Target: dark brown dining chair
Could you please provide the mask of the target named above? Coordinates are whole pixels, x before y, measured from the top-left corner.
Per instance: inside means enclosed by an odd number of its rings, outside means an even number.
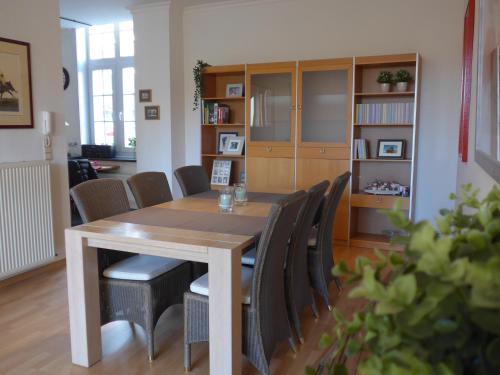
[[[330,282],[334,279],[338,289],[341,290],[341,283],[339,279],[333,276],[331,272],[334,264],[333,255],[332,239],[333,233],[333,225],[337,209],[342,196],[351,176],[351,172],[346,172],[336,178],[333,183],[329,193],[322,205],[321,217],[316,235],[309,241],[308,260],[308,265],[311,284],[313,288],[323,299],[330,311],[332,309],[328,289]]]
[[[181,167],[175,170],[174,174],[179,184],[182,191],[184,197],[200,193],[211,190],[210,185],[210,180],[204,168],[201,166],[191,165],[193,166],[187,166]]]
[[[278,342],[287,339],[293,350],[297,350],[286,308],[284,284],[284,265],[288,242],[296,221],[298,213],[306,198],[306,193],[301,191],[290,195],[273,204],[259,242],[256,261],[254,268],[242,267],[242,316],[243,352],[249,360],[261,374],[268,375],[271,358]],[[209,295],[208,273],[191,283],[190,292],[186,292],[184,297],[185,343],[185,369],[190,371],[191,363],[191,344],[209,340]]]
[[[165,173],[161,172],[142,172],[134,175],[127,179],[127,182],[137,204],[138,208],[143,208],[153,206],[162,203],[168,202],[173,200],[171,190]]]
[[[98,264],[101,326],[113,321],[123,320],[135,323],[143,327],[146,333],[149,359],[154,359],[154,329],[162,313],[171,305],[183,303],[183,293],[188,290],[191,280],[191,263],[174,259],[145,255],[137,255],[133,253],[103,249],[98,249]],[[85,224],[86,223],[130,211],[128,199],[123,182],[115,179],[99,179],[85,182],[72,188],[70,193]]]

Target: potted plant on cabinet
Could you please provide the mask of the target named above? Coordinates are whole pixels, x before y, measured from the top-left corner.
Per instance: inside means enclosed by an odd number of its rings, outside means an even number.
[[[398,92],[407,92],[408,90],[408,84],[412,79],[411,75],[410,74],[407,70],[402,69],[396,72],[394,81],[396,82],[396,88]]]
[[[389,92],[391,88],[391,85],[393,81],[393,75],[391,72],[387,71],[381,71],[378,76],[377,81],[380,85],[380,88],[382,92]]]
[[[454,210],[442,209],[435,226],[426,221],[413,224],[398,206],[387,214],[392,223],[410,234],[399,241],[405,245],[405,253],[377,253],[378,261],[373,263],[362,257],[356,259],[354,270],[349,270],[344,262],[334,267],[333,274],[347,278],[347,283],[357,283],[350,293],[350,298],[364,298],[368,303],[367,307],[353,314],[350,320],[335,309],[335,336],[324,333],[320,344],[330,350],[317,368],[307,368],[306,374],[315,375],[347,374],[346,361],[347,357],[362,358],[356,369],[360,375],[389,374],[452,375],[500,374],[500,189],[497,184],[481,202],[469,184],[462,188],[462,197]]]

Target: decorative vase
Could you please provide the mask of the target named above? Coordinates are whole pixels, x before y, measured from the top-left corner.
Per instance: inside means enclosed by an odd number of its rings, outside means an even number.
[[[408,82],[397,82],[396,85],[397,91],[400,92],[404,92],[408,91]]]
[[[390,92],[391,86],[391,84],[389,83],[380,83],[380,88],[382,92]]]

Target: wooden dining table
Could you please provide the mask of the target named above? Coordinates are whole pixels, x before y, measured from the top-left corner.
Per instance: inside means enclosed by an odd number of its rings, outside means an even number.
[[[89,367],[101,360],[101,332],[98,272],[97,261],[97,248],[101,248],[208,263],[210,292],[209,301],[210,373],[220,375],[241,373],[242,337],[241,276],[241,253],[252,246],[264,227],[272,204],[284,195],[261,193],[249,193],[247,205],[237,206],[229,213],[220,213],[217,201],[218,194],[215,190],[189,197],[130,212],[67,229],[65,234],[72,362],[77,365]]]

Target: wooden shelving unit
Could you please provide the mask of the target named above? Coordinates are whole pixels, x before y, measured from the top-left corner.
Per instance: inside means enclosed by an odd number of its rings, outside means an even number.
[[[354,93],[353,97],[354,107],[352,118],[352,147],[356,138],[367,139],[370,159],[352,159],[352,178],[350,202],[350,246],[365,247],[375,247],[381,249],[401,249],[401,247],[391,245],[390,238],[384,233],[395,230],[389,222],[378,210],[383,209],[391,209],[398,199],[410,218],[413,216],[414,196],[414,177],[417,122],[419,79],[419,54],[408,54],[404,55],[356,57],[354,64]],[[357,117],[357,104],[383,104],[385,103],[413,103],[413,114],[411,123],[361,123]],[[387,70],[394,73],[401,69],[408,70],[414,79],[410,84],[407,92],[380,92],[376,79],[380,71]],[[388,181],[395,181],[410,187],[410,197],[371,195],[363,192],[366,185],[377,179]],[[376,158],[376,148],[378,139],[404,139],[406,143],[405,159],[382,159]]]
[[[240,182],[241,172],[245,172],[245,155],[225,155],[217,153],[219,133],[224,132],[234,132],[241,136],[245,136],[245,97],[226,97],[226,88],[227,84],[245,84],[245,65],[240,65],[220,66],[208,67],[203,70],[203,97],[201,103],[201,162],[209,177],[212,175],[212,168],[214,160],[232,160],[230,184]],[[208,124],[204,123],[204,113],[203,109],[206,103],[218,103],[227,105],[229,108],[229,123],[219,124]],[[216,189],[219,186],[212,186]]]

